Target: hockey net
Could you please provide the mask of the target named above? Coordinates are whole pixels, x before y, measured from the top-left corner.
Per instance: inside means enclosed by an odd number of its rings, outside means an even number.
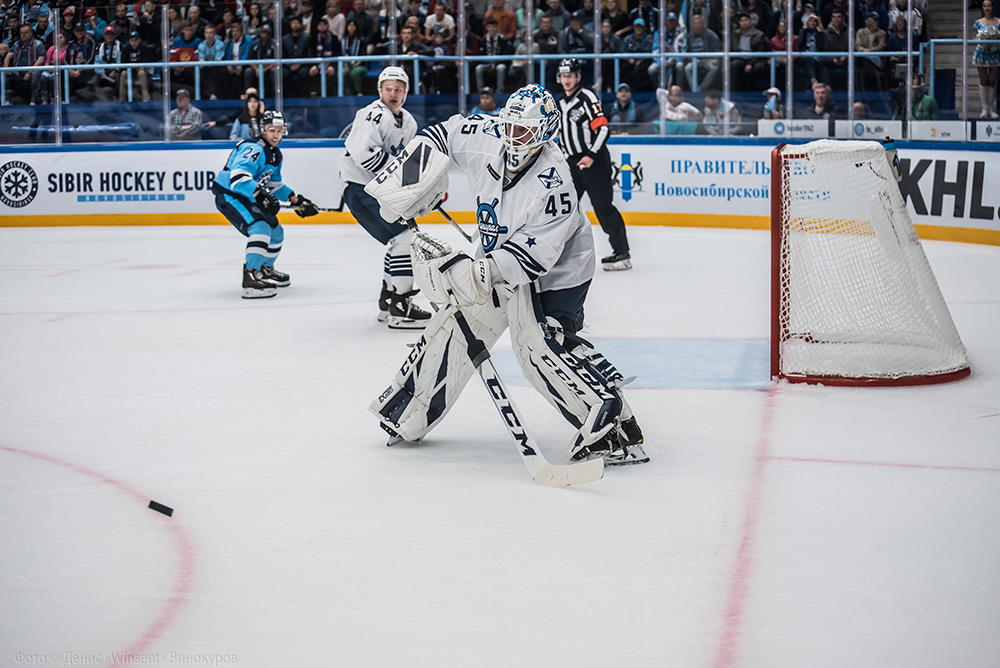
[[[966,352],[906,209],[884,147],[877,142],[842,142],[822,140],[799,146],[778,146],[772,153],[772,327],[771,376],[791,381],[846,385],[905,385],[944,382],[969,375]]]

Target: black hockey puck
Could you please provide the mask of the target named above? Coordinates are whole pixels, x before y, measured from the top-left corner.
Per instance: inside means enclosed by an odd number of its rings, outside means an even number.
[[[165,505],[159,503],[155,501],[151,500],[149,503],[148,507],[167,516],[172,516],[173,509]]]

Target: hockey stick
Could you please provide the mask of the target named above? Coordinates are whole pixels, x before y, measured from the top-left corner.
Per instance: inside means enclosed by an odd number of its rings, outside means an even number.
[[[322,212],[343,212],[343,199],[337,207],[330,208],[326,207],[316,207],[317,211]],[[287,202],[281,202],[281,208],[285,209],[293,210],[299,207],[297,205],[293,205]]]
[[[474,237],[466,233],[464,229],[444,210],[440,204],[434,208],[470,243],[473,243]]]
[[[533,480],[539,485],[557,487],[581,484],[598,480],[603,477],[604,463],[602,458],[566,465],[556,465],[547,461],[534,440],[524,427],[524,420],[512,400],[491,359],[490,353],[483,342],[476,337],[460,308],[454,305],[453,315],[467,343],[467,352],[472,363],[478,370],[481,378],[508,431],[516,443],[518,452]],[[408,220],[407,224],[419,240],[427,245],[428,249],[443,250],[447,246],[418,230],[414,220]],[[421,251],[419,243],[415,250]]]

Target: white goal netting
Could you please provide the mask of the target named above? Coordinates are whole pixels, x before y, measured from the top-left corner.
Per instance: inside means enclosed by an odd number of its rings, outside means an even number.
[[[916,379],[955,374],[969,368],[966,353],[907,211],[882,144],[875,142],[842,142],[822,140],[799,146],[785,146],[773,157],[780,186],[772,196],[781,198],[772,220],[772,234],[780,234],[776,264],[774,328],[778,341],[778,376],[787,377],[858,379]]]

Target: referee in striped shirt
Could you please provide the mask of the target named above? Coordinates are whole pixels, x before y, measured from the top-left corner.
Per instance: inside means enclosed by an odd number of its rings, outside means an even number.
[[[589,195],[600,225],[608,235],[613,254],[601,260],[603,269],[608,271],[623,270],[632,268],[624,220],[613,202],[613,185],[611,159],[606,143],[610,133],[607,120],[598,97],[592,91],[581,86],[581,63],[576,59],[565,59],[559,62],[559,78],[565,94],[558,102],[560,126],[560,146],[567,157],[578,198],[586,191]]]

